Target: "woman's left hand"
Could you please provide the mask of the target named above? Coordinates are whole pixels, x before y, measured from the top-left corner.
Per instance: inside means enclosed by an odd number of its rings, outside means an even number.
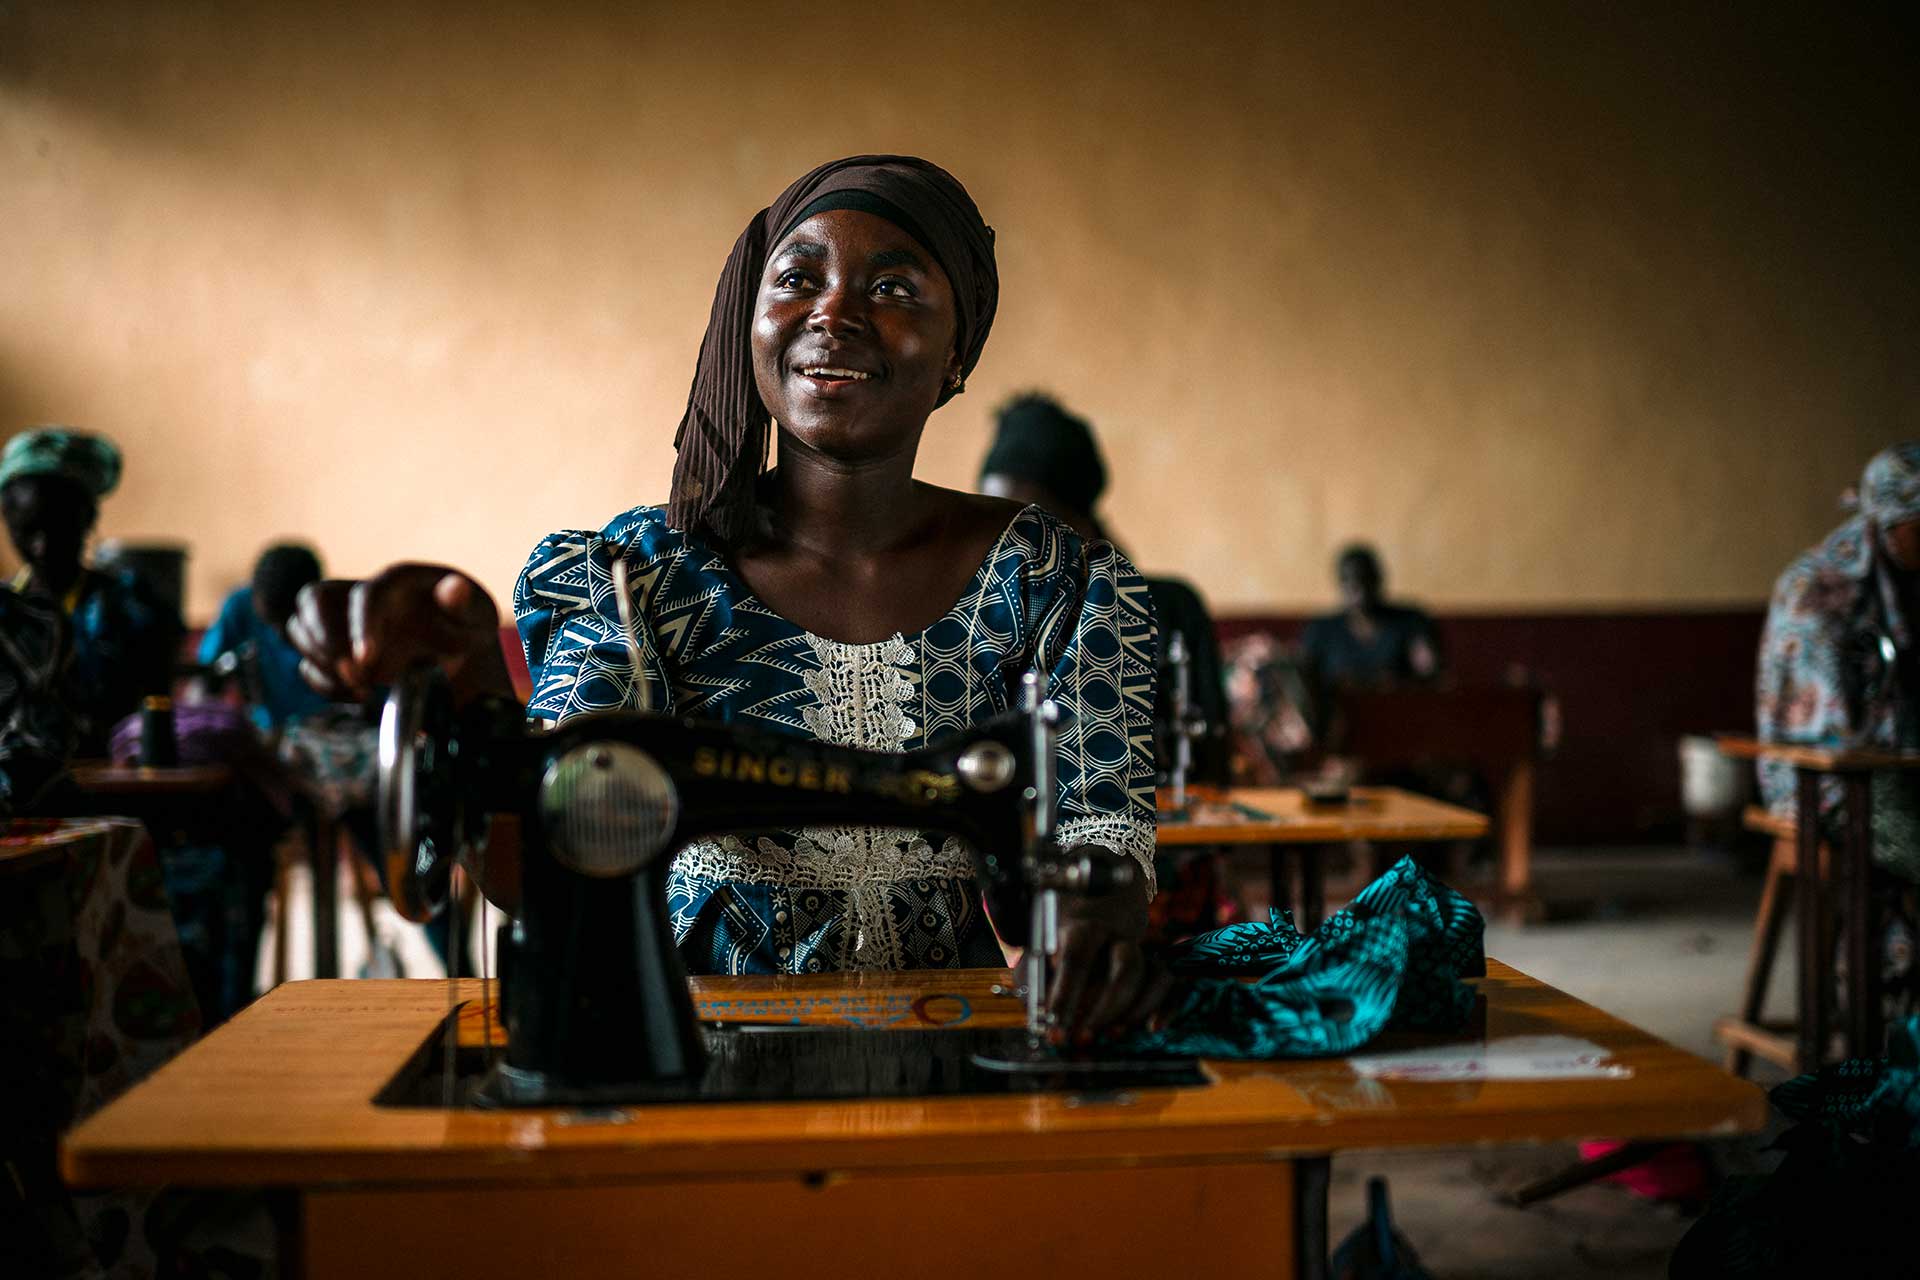
[[[1049,994],[1049,1006],[1056,1018],[1055,1043],[1068,1046],[1085,1045],[1099,1038],[1118,1038],[1137,1030],[1160,1009],[1171,989],[1171,974],[1150,958],[1140,943],[1147,925],[1147,892],[1139,879],[1114,893],[1090,897],[1074,894],[1061,894],[1059,942]]]

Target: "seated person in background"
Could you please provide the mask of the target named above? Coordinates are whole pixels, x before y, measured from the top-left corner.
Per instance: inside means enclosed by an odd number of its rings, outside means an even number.
[[[59,686],[67,656],[62,616],[43,600],[9,591],[0,593],[0,820],[27,814],[51,783],[63,773],[74,744],[73,721],[60,697]]]
[[[336,704],[316,691],[300,674],[301,656],[285,636],[300,591],[323,577],[317,553],[302,543],[270,545],[257,559],[249,585],[230,592],[201,642],[197,660],[219,677],[236,676],[255,725],[267,736],[286,777],[313,812],[339,821],[368,861],[351,869],[372,893],[380,873],[375,811],[377,730],[363,707]],[[449,948],[450,918],[445,912],[425,927],[430,943],[454,976],[471,976],[466,956],[453,957]],[[309,836],[325,832],[323,827],[308,827]]]
[[[332,705],[300,678],[300,656],[284,636],[300,589],[322,578],[320,562],[312,549],[300,544],[281,544],[269,547],[256,561],[250,586],[238,588],[226,598],[214,622],[202,638],[198,658],[202,666],[221,666],[223,658],[235,664],[256,724],[265,732],[278,732],[294,720],[326,713]]]
[[[1223,650],[1230,724],[1239,749],[1232,762],[1238,783],[1259,786],[1287,786],[1294,778],[1297,759],[1312,749],[1314,736],[1310,718],[1316,711],[1315,699],[1303,671],[1296,646],[1282,642],[1270,633],[1259,632],[1241,637]]]
[[[1336,560],[1336,574],[1343,611],[1315,619],[1306,626],[1301,641],[1301,665],[1322,694],[1344,685],[1377,685],[1434,679],[1440,672],[1439,646],[1433,620],[1422,610],[1385,601],[1384,575],[1378,555],[1369,545],[1353,544],[1342,550]]]
[[[1920,604],[1920,441],[1884,449],[1868,463],[1858,490],[1857,513],[1797,560],[1780,576],[1771,599],[1759,657],[1755,724],[1761,739],[1831,746],[1849,745],[1896,750],[1920,750],[1920,652],[1913,629]],[[1875,861],[1910,885],[1920,882],[1920,779],[1907,772],[1884,772],[1874,776],[1871,809]],[[1886,942],[1890,999],[1910,976],[1914,892],[1901,892]],[[1759,768],[1763,797],[1775,815],[1795,817],[1796,773],[1782,762],[1766,762]],[[1843,792],[1836,779],[1828,778],[1820,800],[1822,821],[1830,841],[1841,831]]]
[[[113,724],[138,710],[145,696],[169,693],[182,629],[178,611],[129,570],[108,574],[85,567],[82,554],[97,517],[99,500],[116,488],[122,467],[120,451],[105,438],[60,427],[42,427],[13,436],[0,455],[0,514],[25,565],[10,585],[14,591],[45,598],[65,616],[73,655],[63,684],[63,696],[75,720],[79,755],[104,756]]]
[[[1418,608],[1386,601],[1381,560],[1372,546],[1355,543],[1344,548],[1335,559],[1336,578],[1343,608],[1340,612],[1314,619],[1304,628],[1299,648],[1299,670],[1305,690],[1308,722],[1313,737],[1323,750],[1339,743],[1341,731],[1336,724],[1338,691],[1343,688],[1385,687],[1434,681],[1442,669],[1437,631],[1429,614]],[[1335,758],[1324,762],[1322,768],[1344,781],[1362,779],[1376,785],[1396,786],[1485,813],[1490,805],[1486,780],[1473,769],[1443,760],[1385,769]],[[1466,845],[1448,856],[1455,865],[1470,854]]]
[[[996,434],[980,469],[980,492],[1042,507],[1089,540],[1112,541],[1096,512],[1108,475],[1090,425],[1044,394],[1031,393],[1014,398],[998,411]],[[1170,637],[1181,634],[1190,655],[1191,697],[1213,732],[1195,744],[1192,780],[1223,785],[1229,780],[1226,741],[1227,709],[1219,645],[1211,615],[1195,589],[1180,579],[1146,577],[1156,615],[1160,677],[1157,720],[1164,724],[1171,721]]]
[[[821,741],[892,751],[915,748],[1016,707],[1023,673],[1037,669],[1074,717],[1059,747],[1059,839],[1136,858],[1145,872],[1128,891],[1065,903],[1054,1002],[1068,1037],[1137,1026],[1165,990],[1138,945],[1147,917],[1155,823],[1146,716],[1154,672],[1126,655],[1151,652],[1152,625],[1134,569],[1106,543],[1088,542],[1042,510],[924,485],[911,472],[929,414],[961,392],[988,335],[999,295],[991,232],[962,186],[943,170],[913,157],[863,156],[819,166],[790,187],[742,231],[721,274],[678,443],[670,503],[632,508],[597,530],[560,531],[537,544],[513,601],[535,689],[525,714],[542,722],[641,705]],[[687,967],[698,974],[1001,965],[968,852],[959,841],[920,831],[851,826],[735,835],[699,841],[676,854],[668,879],[672,926]],[[426,657],[443,663],[457,698],[515,699],[497,639],[495,604],[472,578],[441,566],[398,565],[366,583],[308,587],[289,633],[323,692],[365,691]],[[632,628],[622,622],[614,564],[626,565]],[[1117,755],[1096,749],[1101,740],[1129,744]]]
[[[1018,396],[998,411],[995,439],[982,463],[979,484],[983,493],[1039,506],[1066,523],[1085,539],[1111,542],[1096,510],[1108,476],[1090,425],[1043,393]],[[1206,722],[1208,733],[1193,743],[1190,781],[1224,786],[1230,780],[1227,740],[1228,713],[1219,644],[1211,617],[1200,597],[1187,582],[1151,577],[1146,580],[1157,616],[1159,684],[1154,718],[1164,738],[1173,722],[1174,677],[1170,659],[1171,637],[1181,635],[1188,653],[1191,706]],[[1196,851],[1157,859],[1162,888],[1151,912],[1154,935],[1170,939],[1201,932],[1219,924],[1220,870],[1217,857]],[[1162,765],[1170,758],[1170,748],[1161,750]]]

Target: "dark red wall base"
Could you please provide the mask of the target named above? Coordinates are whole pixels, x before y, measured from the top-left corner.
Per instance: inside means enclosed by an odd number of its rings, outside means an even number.
[[[1452,677],[1467,685],[1501,684],[1521,669],[1559,704],[1562,732],[1559,748],[1537,771],[1536,844],[1583,845],[1673,841],[1684,835],[1678,743],[1683,734],[1751,730],[1756,656],[1765,611],[1761,607],[1677,612],[1437,615]],[[1222,615],[1216,624],[1223,643],[1260,630],[1292,640],[1307,620],[1304,615]],[[517,635],[503,627],[502,647],[518,683],[527,680]]]
[[[1756,654],[1765,611],[1761,607],[1678,612],[1436,615],[1453,678],[1467,685],[1505,682],[1518,667],[1560,704],[1561,745],[1538,771],[1535,843],[1568,846],[1677,840],[1684,830],[1677,742],[1685,734],[1752,729]],[[1292,639],[1307,619],[1300,615],[1223,615],[1216,626],[1224,643],[1259,630]]]

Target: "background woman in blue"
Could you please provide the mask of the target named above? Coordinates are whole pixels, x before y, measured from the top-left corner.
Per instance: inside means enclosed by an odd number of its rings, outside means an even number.
[[[801,736],[897,751],[1011,707],[1022,674],[1037,667],[1076,717],[1059,753],[1061,838],[1133,857],[1144,871],[1132,891],[1071,905],[1053,997],[1068,1036],[1137,1023],[1163,993],[1138,947],[1152,890],[1154,641],[1151,605],[1137,573],[1107,543],[1083,539],[1039,509],[926,485],[913,479],[914,456],[930,413],[962,390],[989,333],[998,297],[991,233],[964,189],[946,172],[918,159],[865,155],[811,171],[747,224],[723,269],[682,429],[670,505],[631,509],[595,531],[558,532],[537,545],[514,595],[535,686],[528,715],[555,722],[586,711],[641,706],[753,724]],[[671,898],[684,956],[695,972],[999,964],[965,849],[935,833],[852,827],[736,834],[693,846],[675,860]],[[445,664],[460,696],[508,694],[492,601],[468,576],[436,566],[397,566],[367,583],[310,587],[290,632],[323,692],[363,690],[428,655]],[[611,570],[624,559],[639,630],[637,668],[622,633]]]

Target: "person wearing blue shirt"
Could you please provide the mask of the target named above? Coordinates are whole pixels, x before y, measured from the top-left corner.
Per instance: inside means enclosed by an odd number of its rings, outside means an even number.
[[[300,657],[283,633],[300,589],[321,578],[320,562],[312,550],[300,544],[282,544],[269,547],[257,560],[250,585],[231,592],[202,639],[198,657],[203,665],[218,668],[229,662],[237,669],[256,724],[265,732],[278,732],[294,721],[326,712],[332,704],[303,681],[299,672]]]

